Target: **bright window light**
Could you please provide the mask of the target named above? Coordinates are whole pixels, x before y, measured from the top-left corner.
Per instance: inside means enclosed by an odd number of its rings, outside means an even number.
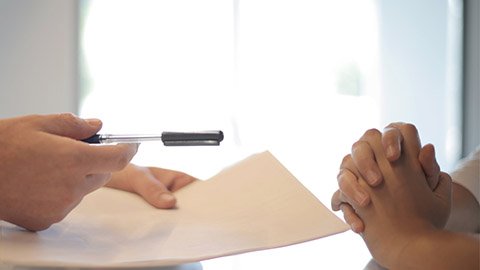
[[[342,158],[367,128],[383,128],[389,111],[401,111],[400,107],[380,102],[395,96],[390,92],[381,90],[383,75],[380,43],[381,35],[377,0],[342,0],[334,1],[300,0],[103,0],[93,1],[83,0],[81,48],[82,70],[81,88],[83,97],[80,114],[85,117],[98,117],[104,121],[104,133],[160,133],[164,131],[178,131],[222,129],[226,138],[220,147],[191,147],[169,148],[157,143],[144,143],[134,160],[136,164],[156,166],[184,171],[201,179],[207,179],[225,167],[255,152],[269,150],[309,189],[329,208],[332,193],[337,189],[336,175]],[[368,263],[370,256],[361,239],[352,232],[320,240],[328,245],[320,245],[316,241],[283,249],[243,255],[201,263],[205,269],[308,269],[311,261],[318,260],[317,254],[328,254],[324,265],[337,265],[336,269],[358,269]],[[345,245],[351,253],[348,261],[340,254],[329,254],[329,247],[340,250]],[[280,258],[291,256],[288,264],[283,260],[272,261],[264,258],[265,254]],[[447,143],[440,137],[440,153]]]

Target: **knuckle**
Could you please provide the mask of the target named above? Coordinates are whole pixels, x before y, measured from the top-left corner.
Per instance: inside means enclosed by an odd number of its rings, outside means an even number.
[[[338,182],[339,188],[342,193],[350,189],[351,183],[350,178],[345,174],[347,173],[342,173],[338,178]]]
[[[368,138],[372,137],[373,138],[380,136],[381,136],[381,132],[378,130],[374,128],[370,128],[372,129],[368,129],[365,133],[364,136]]]
[[[367,147],[369,147],[367,142],[360,140],[361,141],[357,141],[352,145],[351,150],[352,154],[355,154],[363,150]]]
[[[350,154],[348,154],[344,156],[341,163],[341,167],[342,169],[344,165],[349,164],[349,162],[350,162],[352,158]]]
[[[341,182],[345,181],[343,179],[343,172],[344,174],[343,168],[342,171],[341,169],[337,175],[337,180],[339,187],[341,183]]]
[[[405,124],[404,122],[398,121],[396,122],[392,122],[385,127],[386,128],[397,128]]]
[[[366,170],[364,169],[369,169],[372,167],[373,157],[370,152],[373,151],[368,144],[368,143],[364,142],[360,142],[354,147],[352,147],[352,162],[357,165],[357,168],[361,171]]]
[[[57,116],[61,119],[65,121],[74,121],[78,118],[72,113],[68,112],[64,113],[61,113]]]
[[[338,211],[340,208],[339,209],[340,201],[339,197],[340,190],[336,190],[332,196],[331,201],[331,207],[334,211]]]
[[[404,133],[409,134],[418,134],[418,130],[417,128],[414,124],[410,123],[406,123],[402,125],[401,129]]]
[[[389,141],[396,141],[397,137],[401,135],[399,129],[397,128],[388,128],[384,130],[383,139]]]
[[[72,126],[72,128],[79,128],[81,127],[81,123],[79,118],[73,114],[71,113],[61,113],[59,116],[60,121],[65,125]]]
[[[348,180],[348,177],[349,179],[351,174],[352,174],[349,169],[343,168],[341,168],[337,176],[337,179],[339,179],[339,181],[343,181]]]

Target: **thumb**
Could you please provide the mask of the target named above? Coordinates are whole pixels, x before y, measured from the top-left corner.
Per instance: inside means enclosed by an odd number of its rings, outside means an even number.
[[[151,174],[141,174],[143,175],[138,175],[136,179],[132,179],[132,189],[151,205],[157,208],[165,209],[172,208],[176,205],[176,199],[167,187],[163,183],[159,181]]]
[[[49,133],[60,136],[68,137],[74,139],[78,140],[87,138],[93,135],[100,130],[102,126],[102,122],[98,119],[83,119],[73,114],[69,113],[64,113],[60,114],[55,114],[42,116],[35,121],[40,130]]]

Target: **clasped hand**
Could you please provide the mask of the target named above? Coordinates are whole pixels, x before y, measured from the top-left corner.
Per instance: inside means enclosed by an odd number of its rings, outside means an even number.
[[[446,174],[441,172],[435,158],[434,149],[432,145],[421,146],[417,130],[413,125],[397,123],[388,126],[383,134],[373,129],[366,132],[352,147],[352,152],[343,159],[338,177],[339,190],[335,192],[332,198],[332,210],[342,210],[346,221],[350,224],[354,231],[361,233],[369,249],[374,257],[384,265],[388,265],[392,254],[399,253],[426,230],[434,228],[443,228],[449,216],[451,201],[451,178]]]

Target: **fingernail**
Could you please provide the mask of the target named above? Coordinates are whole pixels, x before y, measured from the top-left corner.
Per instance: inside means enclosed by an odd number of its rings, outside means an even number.
[[[395,155],[395,150],[393,146],[391,145],[387,147],[386,154],[388,158],[393,158]]]
[[[390,144],[387,148],[387,157],[392,157],[393,155],[393,148]]]
[[[85,119],[86,122],[90,125],[96,127],[100,126],[102,124],[101,120],[93,118],[91,119]]]
[[[160,196],[160,200],[167,202],[175,200],[175,197],[172,195],[168,193],[162,193]]]

